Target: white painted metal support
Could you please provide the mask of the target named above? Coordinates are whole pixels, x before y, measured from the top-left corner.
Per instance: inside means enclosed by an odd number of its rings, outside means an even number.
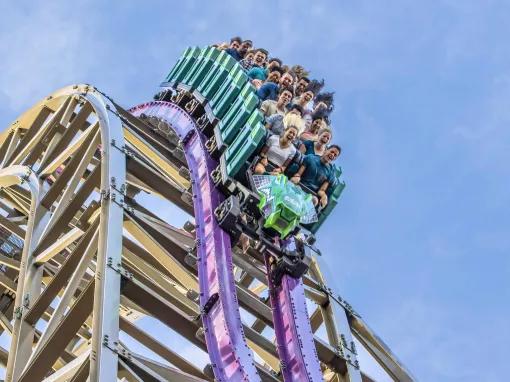
[[[101,195],[102,193],[97,261],[95,277],[95,290],[94,294],[92,350],[90,368],[90,381],[112,381],[117,379],[118,354],[115,350],[118,342],[120,297],[120,288],[121,276],[111,265],[117,266],[121,264],[122,245],[123,209],[126,175],[126,162],[125,153],[113,147],[112,142],[124,147],[124,138],[120,119],[114,114],[106,111],[115,107],[102,97],[86,94],[86,99],[92,103],[100,125],[102,148],[101,177]]]
[[[65,366],[58,370],[50,376],[44,379],[42,382],[66,382],[70,380],[74,375],[81,365],[86,361],[90,354],[90,348],[76,358],[70,362]]]
[[[41,272],[33,267],[33,260],[32,253],[34,242],[36,238],[33,233],[37,224],[37,217],[35,212],[38,204],[40,195],[39,190],[40,186],[37,178],[33,172],[26,166],[15,165],[0,170],[0,184],[4,187],[8,187],[21,184],[27,184],[31,194],[31,205],[20,266],[15,302],[15,319],[12,332],[10,351],[11,356],[9,356],[6,373],[6,381],[11,382],[14,375],[18,375],[21,370],[24,363],[28,358],[31,349],[33,338],[34,328],[28,325],[21,319],[24,311],[29,303],[30,298],[36,298],[39,293],[37,289],[40,280]]]

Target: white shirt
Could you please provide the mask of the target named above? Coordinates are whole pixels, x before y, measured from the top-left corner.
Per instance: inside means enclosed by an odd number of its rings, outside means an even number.
[[[279,141],[280,137],[276,135],[272,135],[267,140],[266,144],[269,148],[266,154],[268,161],[277,166],[280,167],[290,158],[296,153],[296,149],[291,142],[288,147],[284,148],[280,147],[280,143]]]

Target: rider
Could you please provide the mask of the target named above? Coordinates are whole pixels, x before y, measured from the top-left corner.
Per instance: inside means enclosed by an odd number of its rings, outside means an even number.
[[[340,154],[341,150],[340,146],[334,144],[327,149],[322,156],[312,155],[307,155],[298,171],[291,179],[293,183],[298,184],[300,183],[314,192],[316,192],[319,198],[314,197],[314,203],[316,206],[320,200],[321,207],[325,207],[328,202],[327,190],[329,185],[335,183],[335,175],[333,163]]]
[[[266,118],[272,115],[277,114],[285,115],[287,111],[286,107],[291,100],[293,95],[291,87],[285,88],[281,87],[279,94],[277,102],[269,99],[262,102],[260,109],[263,114]]]
[[[310,126],[300,135],[300,139],[304,141],[305,140],[318,141],[318,133],[322,128],[327,127],[329,120],[327,113],[324,109],[320,109],[312,114],[312,122]]]
[[[276,113],[266,118],[266,127],[272,134],[281,135],[288,123],[292,123],[298,127],[300,133],[304,127],[304,123],[302,119],[302,115],[303,109],[298,105],[291,105],[287,107],[287,112],[284,117],[282,114]],[[294,122],[295,120],[299,120],[299,122]]]
[[[306,155],[314,154],[320,156],[324,153],[328,145],[332,138],[332,130],[328,127],[324,127],[319,130],[317,140],[303,140],[299,148],[300,152]],[[301,138],[304,137],[302,133]]]
[[[266,168],[270,163],[276,167],[269,173],[274,175],[284,173],[287,166],[290,162],[295,153],[296,149],[292,143],[297,136],[300,128],[294,124],[288,124],[284,132],[281,136],[273,135],[268,138],[265,145],[260,152],[260,160],[256,165],[254,171],[255,174],[263,174],[266,172]]]

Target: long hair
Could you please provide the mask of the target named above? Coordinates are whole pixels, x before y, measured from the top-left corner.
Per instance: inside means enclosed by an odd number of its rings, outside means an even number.
[[[323,92],[316,95],[314,101],[314,106],[318,104],[319,102],[323,102],[327,107],[326,111],[329,115],[334,109],[334,92]]]
[[[315,95],[317,95],[321,90],[324,86],[324,79],[323,79],[319,81],[317,80],[311,80],[307,87],[305,91],[310,91]]]
[[[322,108],[312,113],[312,122],[317,119],[323,119],[328,126],[330,123],[328,110]]]
[[[299,136],[304,129],[304,123],[303,119],[299,116],[293,113],[288,113],[284,116],[283,121],[284,127],[286,130],[289,126],[293,126],[297,127]]]
[[[294,72],[298,78],[299,79],[303,77],[307,77],[309,75],[309,71],[306,70],[303,66],[299,65],[295,65],[290,68],[290,71]]]

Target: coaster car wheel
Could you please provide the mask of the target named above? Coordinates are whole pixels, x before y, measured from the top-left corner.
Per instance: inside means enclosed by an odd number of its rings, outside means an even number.
[[[226,232],[230,235],[233,242],[237,242],[242,232],[242,230],[239,224],[240,215],[241,213],[239,200],[236,196],[232,195],[226,199],[215,209],[214,214],[219,226]]]

